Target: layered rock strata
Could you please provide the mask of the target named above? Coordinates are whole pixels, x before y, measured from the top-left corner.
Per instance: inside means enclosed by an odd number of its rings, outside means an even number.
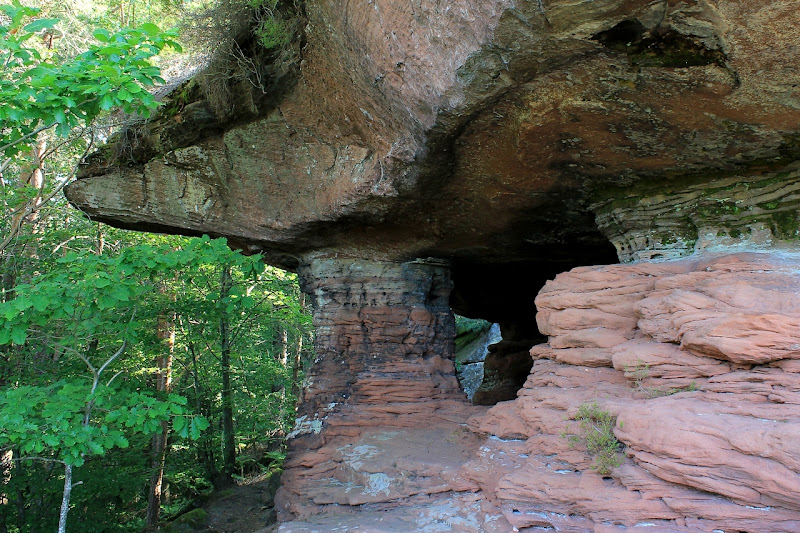
[[[289,455],[277,500],[280,519],[315,519],[317,529],[340,527],[347,523],[363,525],[370,520],[369,511],[379,516],[408,498],[456,517],[464,507],[474,508],[472,519],[461,515],[465,531],[483,532],[482,523],[498,522],[498,532],[509,526],[499,513],[489,516],[473,493],[478,487],[460,475],[461,465],[471,457],[481,441],[465,428],[464,422],[474,411],[456,381],[454,361],[454,318],[447,299],[452,287],[446,267],[430,263],[393,263],[354,258],[316,257],[308,259],[299,269],[304,291],[312,296],[316,334],[316,360],[307,377],[295,430],[290,436]],[[407,516],[393,515],[399,531],[413,531],[419,525],[438,523],[437,513],[419,519],[413,511]],[[281,528],[284,532],[306,531],[302,521]]]
[[[799,215],[800,209],[800,162],[792,161],[773,170],[752,169],[747,172],[690,176],[668,183],[610,188],[606,189],[593,206],[596,213],[598,226],[614,245],[621,261],[680,258],[699,252],[730,252],[739,249],[791,249],[800,238]]]
[[[517,400],[500,404],[470,422],[476,431],[490,435],[478,458],[464,468],[516,528],[554,528],[561,531],[614,531],[621,526],[680,532],[740,531],[769,533],[800,531],[800,463],[796,445],[800,440],[800,327],[800,277],[797,253],[773,252],[688,258],[679,261],[573,269],[545,285],[537,299],[539,328],[549,335],[549,342],[531,349],[535,365]],[[580,434],[579,409],[590,404],[614,417],[613,434],[619,442],[619,464],[607,473],[598,473],[580,438],[569,440],[568,435]]]
[[[610,532],[621,528],[669,532],[795,532],[800,530],[800,509],[794,496],[800,491],[800,460],[795,449],[800,437],[800,299],[799,253],[786,251],[697,256],[665,262],[577,268],[546,284],[537,299],[539,328],[549,340],[529,350],[535,365],[516,400],[503,402],[488,410],[467,405],[457,387],[450,358],[452,329],[446,298],[450,285],[444,267],[427,264],[389,264],[350,259],[318,259],[305,268],[306,289],[315,297],[315,320],[321,333],[319,371],[311,374],[306,405],[318,404],[300,416],[282,492],[282,519],[299,518],[281,526],[284,533],[343,530],[488,532],[548,528],[561,531]],[[580,415],[589,407],[610,417],[613,460],[598,472],[597,456],[587,452]]]

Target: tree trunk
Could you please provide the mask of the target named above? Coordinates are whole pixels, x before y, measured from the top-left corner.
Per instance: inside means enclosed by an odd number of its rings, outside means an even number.
[[[233,417],[234,402],[231,381],[231,342],[229,328],[229,319],[223,305],[220,314],[220,344],[221,350],[222,398],[223,463],[221,485],[229,485],[233,483],[233,474],[235,470],[235,462],[236,456]],[[220,300],[223,301],[229,296],[232,284],[231,269],[229,265],[222,266],[220,285]]]
[[[22,487],[18,487],[16,490],[15,504],[17,509],[17,523],[20,525],[24,524],[26,519],[25,492]],[[25,468],[22,461],[15,461],[12,477],[16,474],[21,479],[25,478],[23,469]],[[13,450],[14,455],[20,456],[18,449]]]
[[[281,365],[285,368],[288,362],[288,333],[287,329],[284,324],[281,329],[281,352],[280,361]]]
[[[39,191],[25,206],[18,209],[11,217],[10,226],[0,245],[0,252],[8,246],[18,237],[22,230],[22,226],[27,220],[33,223],[32,233],[39,233],[38,222],[38,211],[42,204],[42,194],[44,187],[44,157],[46,150],[46,141],[41,137],[36,144],[30,148],[30,164],[21,169],[19,179],[20,185],[27,185]]]
[[[298,381],[299,374],[302,364],[303,334],[302,336],[302,330],[298,335],[297,347],[294,359],[292,371],[292,392],[295,398],[299,398],[300,390],[300,385]],[[305,310],[305,293],[301,292],[299,298],[300,306],[302,310]]]
[[[58,528],[58,533],[66,533],[66,524],[72,487],[72,465],[65,465],[65,477],[61,508],[60,510]]]
[[[13,464],[13,452],[10,448],[9,450],[0,451],[0,506],[8,506],[10,503],[10,499],[6,491],[6,489],[11,480],[11,476]],[[0,511],[0,533],[6,533],[8,531],[5,518],[6,513]]]
[[[149,484],[148,501],[145,523],[145,531],[150,533],[157,530],[162,499],[164,492],[163,480],[170,430],[170,423],[166,420],[162,425],[162,431],[154,435],[151,440],[151,475]],[[157,323],[157,335],[163,346],[163,352],[155,361],[157,369],[155,388],[159,393],[168,394],[172,391],[172,371],[175,341],[175,313],[170,311],[160,313]],[[162,285],[159,290],[164,295],[167,291],[166,286]]]
[[[197,413],[201,414],[209,420],[212,420],[210,406],[207,400],[207,395],[203,387],[199,378],[198,355],[193,342],[189,342],[188,346],[190,354],[192,358],[192,375],[194,390],[195,408]],[[197,442],[196,447],[199,461],[204,466],[207,476],[213,483],[217,483],[219,475],[214,454],[214,450],[209,435],[210,432],[203,432]]]

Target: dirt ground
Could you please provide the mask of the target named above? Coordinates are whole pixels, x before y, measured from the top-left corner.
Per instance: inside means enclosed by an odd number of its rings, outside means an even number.
[[[279,476],[266,474],[242,484],[213,495],[202,508],[208,516],[200,523],[188,524],[182,523],[180,518],[163,528],[163,532],[188,533],[275,533],[278,527],[273,506],[273,500]]]

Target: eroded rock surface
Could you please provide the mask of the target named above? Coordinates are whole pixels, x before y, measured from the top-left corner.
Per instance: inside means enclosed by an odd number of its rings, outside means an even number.
[[[517,400],[500,404],[470,422],[475,430],[495,436],[487,441],[488,450],[472,462],[472,477],[502,510],[515,527],[549,527],[572,531],[610,531],[612,525],[654,524],[662,531],[709,531],[790,532],[800,530],[800,509],[795,498],[800,488],[800,465],[795,444],[800,436],[798,361],[800,354],[800,330],[793,326],[800,316],[798,254],[773,252],[685,259],[678,261],[575,269],[546,284],[537,300],[539,328],[549,335],[549,342],[531,349],[535,365]],[[578,432],[575,417],[581,405],[594,404],[616,416],[615,435],[623,447],[620,465],[607,474],[593,473],[593,461],[580,443],[572,447],[565,435]],[[499,460],[504,454],[515,461]]]
[[[800,437],[800,330],[794,326],[800,317],[798,252],[776,252],[697,256],[666,262],[577,268],[547,283],[537,299],[539,328],[549,340],[529,350],[535,365],[517,398],[488,409],[469,405],[458,391],[448,350],[447,276],[437,265],[370,264],[361,260],[321,259],[309,267],[336,277],[311,289],[317,301],[316,320],[322,331],[319,368],[337,366],[311,376],[305,406],[330,402],[310,409],[300,418],[280,499],[284,533],[320,531],[525,531],[540,528],[580,532],[608,532],[626,529],[679,532],[794,532],[800,530],[800,458],[795,447]],[[613,417],[618,461],[602,473],[581,438],[579,411],[589,404]],[[372,318],[386,313],[399,319],[372,324]],[[427,344],[403,343],[413,337],[428,338]],[[352,319],[325,320],[349,312]],[[346,391],[336,403],[330,391]],[[309,424],[310,412],[325,414]]]
[[[403,3],[387,0],[346,4],[329,0],[307,0],[291,73],[272,99],[250,87],[235,121],[226,122],[200,100],[175,108],[151,128],[159,137],[116,167],[112,161],[94,161],[66,192],[71,201],[96,219],[129,228],[227,236],[235,246],[264,254],[274,263],[294,270],[304,254],[321,250],[390,261],[432,256],[451,260],[459,313],[503,323],[510,314],[520,327],[536,314],[530,303],[545,280],[574,266],[616,262],[614,244],[630,259],[647,250],[679,248],[684,255],[703,243],[705,227],[697,216],[675,217],[639,233],[624,226],[629,220],[670,210],[671,200],[658,210],[658,189],[736,177],[751,184],[764,172],[773,176],[800,155],[800,54],[800,13],[794,1],[620,0],[424,1]],[[790,193],[776,185],[750,208],[773,211],[762,226],[725,227],[731,244],[797,237],[788,229],[791,212],[770,206]],[[637,214],[607,200],[624,195],[633,186],[636,198],[655,188],[651,206]],[[497,281],[498,291],[482,291],[471,282],[499,272],[525,272],[512,283]],[[719,206],[709,199],[711,209],[737,208],[736,199],[723,196]],[[505,298],[509,289],[520,298]]]
[[[312,257],[300,269],[304,289],[313,297],[317,360],[307,376],[295,431],[290,436],[290,452],[277,501],[279,519],[302,519],[322,530],[372,522],[402,502],[415,501],[430,507],[430,514],[420,518],[412,506],[392,516],[395,521],[384,523],[382,531],[424,530],[423,525],[442,523],[450,517],[464,527],[458,531],[481,531],[480,524],[497,522],[498,533],[510,527],[495,508],[491,517],[474,494],[478,486],[461,475],[461,465],[471,457],[482,441],[466,428],[466,420],[476,409],[468,402],[455,377],[454,354],[454,317],[447,301],[452,286],[446,268],[436,264],[375,262],[356,258]],[[309,531],[303,523],[291,523],[280,530],[287,532]]]

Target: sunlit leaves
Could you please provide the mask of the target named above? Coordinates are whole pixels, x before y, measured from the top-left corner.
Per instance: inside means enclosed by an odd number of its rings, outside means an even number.
[[[12,5],[1,5],[0,9],[11,20],[7,26],[0,26],[0,62],[4,66],[0,73],[0,154],[4,158],[13,158],[33,143],[36,131],[53,128],[58,135],[65,136],[75,128],[87,126],[102,112],[121,106],[124,112],[147,117],[158,104],[153,95],[141,88],[163,82],[159,69],[149,62],[166,47],[179,48],[176,32],[162,32],[155,24],[147,23],[137,28],[124,28],[113,34],[103,29],[95,30],[93,34],[98,43],[76,57],[65,59],[43,57],[36,48],[27,43],[37,32],[53,29],[59,19],[35,19],[40,10],[23,6],[16,0]]]
[[[58,253],[24,285],[16,285],[14,298],[0,304],[0,347],[35,362],[48,372],[39,374],[39,367],[13,381],[30,385],[25,389],[0,389],[0,446],[12,445],[26,456],[40,456],[82,466],[76,477],[85,484],[73,494],[93,502],[86,492],[106,482],[89,474],[101,472],[104,464],[114,464],[114,478],[120,458],[139,463],[148,441],[146,435],[162,431],[164,422],[172,424],[170,461],[184,461],[194,466],[199,465],[197,451],[219,450],[220,398],[220,319],[225,316],[229,325],[237,445],[266,441],[270,435],[280,435],[293,415],[292,367],[281,363],[281,332],[288,329],[291,361],[299,338],[308,333],[309,320],[301,311],[295,275],[266,266],[258,256],[247,257],[231,250],[223,239],[187,239],[152,235],[127,239],[100,256],[90,252],[90,246],[74,246],[83,253]],[[157,371],[155,359],[165,353],[164,343],[156,334],[160,316],[175,317],[174,391],[184,395],[142,392],[153,389],[153,373]],[[83,356],[97,368],[126,341],[126,349],[105,375],[123,372],[108,388],[100,386],[92,397]],[[232,284],[229,291],[220,291],[220,272],[224,265],[230,265]],[[91,417],[86,425],[83,416],[91,403]],[[115,231],[108,229],[105,237],[112,242]],[[101,516],[109,510],[97,509]]]
[[[24,386],[0,388],[0,447],[15,446],[24,456],[40,456],[45,453],[52,454],[65,463],[75,466],[82,466],[87,456],[104,454],[108,449],[128,447],[130,434],[138,433],[151,434],[161,430],[161,424],[173,420],[182,427],[207,426],[207,421],[188,416],[185,399],[173,394],[165,400],[159,400],[144,392],[105,387],[99,387],[94,394],[87,394],[88,386],[86,381],[63,380],[48,386]],[[197,438],[198,432],[186,431],[186,437]],[[91,412],[91,418],[86,419],[86,412]]]

